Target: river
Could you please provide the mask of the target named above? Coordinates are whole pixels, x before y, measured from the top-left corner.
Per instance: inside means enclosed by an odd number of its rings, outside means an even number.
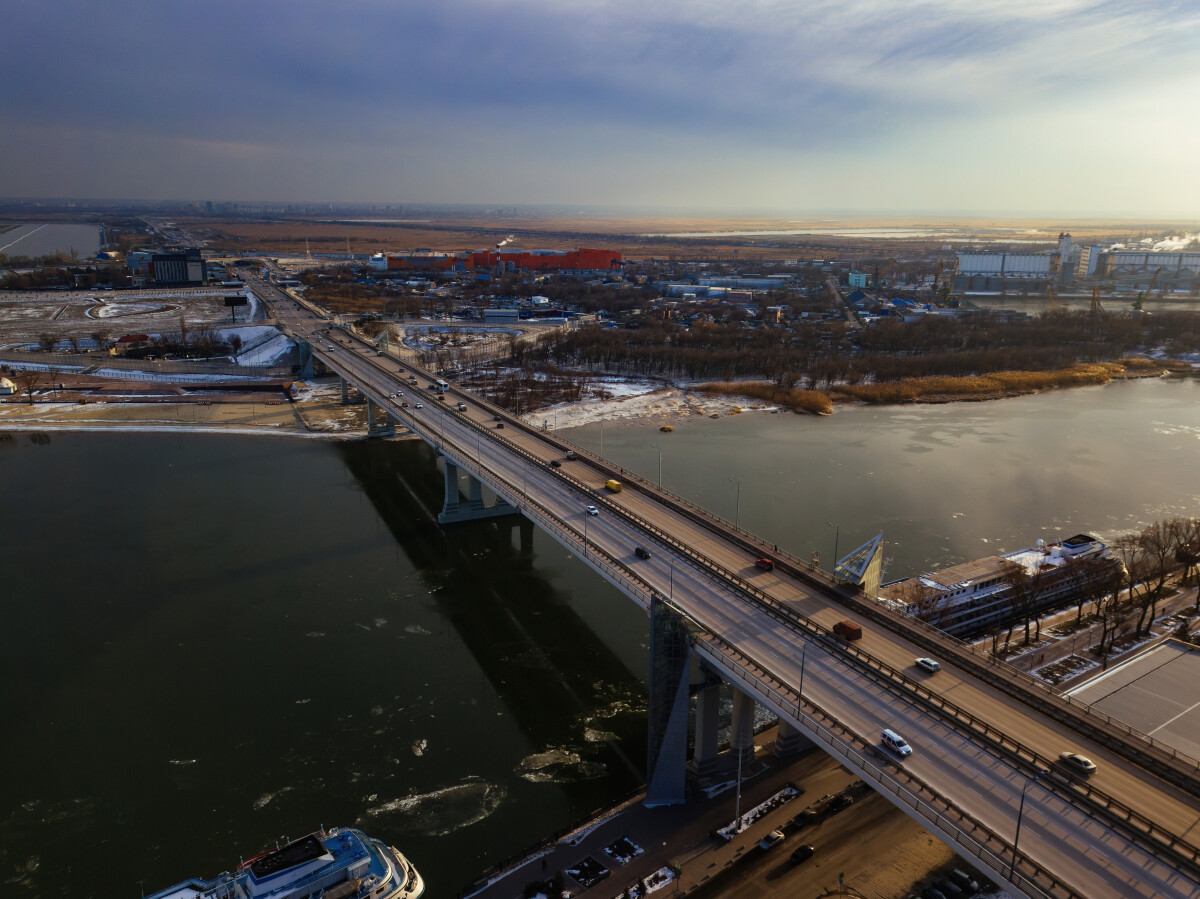
[[[7,895],[135,897],[193,875],[213,876],[275,841],[324,825],[354,823],[402,848],[428,877],[430,899],[452,895],[482,869],[635,788],[643,775],[646,622],[636,607],[543,534],[505,522],[479,522],[442,531],[433,520],[443,491],[433,452],[418,442],[331,442],[246,437],[0,432],[0,593],[4,792],[0,793],[0,857]],[[684,421],[669,435],[646,423],[604,427],[604,453],[620,465],[656,480],[661,446],[663,484],[797,553],[843,554],[883,529],[892,577],[1084,529],[1108,535],[1161,516],[1196,513],[1200,492],[1200,383],[1151,379],[987,403],[843,410],[828,418],[759,414]],[[599,448],[600,426],[562,432],[582,445]]]
[[[0,253],[11,259],[18,257],[37,257],[56,253],[75,254],[82,261],[90,261],[100,247],[100,230],[98,225],[33,223],[19,225],[11,230],[0,232]]]

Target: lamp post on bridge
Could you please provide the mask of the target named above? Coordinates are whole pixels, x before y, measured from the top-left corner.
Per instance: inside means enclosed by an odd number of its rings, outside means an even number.
[[[730,483],[735,483],[737,489],[735,503],[735,530],[740,530],[739,524],[740,520],[740,479],[729,477],[728,479]]]
[[[1017,859],[1019,838],[1023,819],[1023,810],[1028,789],[1031,785],[1039,780],[1043,776],[1050,772],[1044,769],[1039,771],[1037,775],[1027,780],[1022,790],[1021,798],[1019,808],[1017,825],[1014,838],[1012,858],[1007,878],[1011,883],[1015,869]]]
[[[801,668],[798,692],[799,698],[803,700],[803,689],[805,672],[806,652],[809,644],[807,640],[805,640],[802,646],[801,663]]]
[[[836,569],[838,562],[838,543],[840,535],[840,523],[827,522],[827,527],[835,527],[835,539],[834,554],[831,560],[830,571],[836,578]]]
[[[584,558],[587,559],[587,548],[588,546],[587,529],[589,515],[586,508],[584,510],[584,539],[583,546]]]
[[[658,453],[658,486],[661,490],[662,482],[662,450],[658,445],[651,443],[648,445],[652,448],[655,448]]]

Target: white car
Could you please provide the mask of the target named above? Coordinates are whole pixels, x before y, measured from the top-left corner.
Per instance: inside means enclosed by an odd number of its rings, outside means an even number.
[[[934,673],[940,671],[940,665],[936,660],[925,657],[920,657],[915,659],[915,664],[919,667],[931,673]]]
[[[764,850],[772,848],[780,843],[784,840],[785,836],[782,830],[774,830],[761,839],[758,846]]]
[[[415,405],[416,410],[417,409],[421,409],[423,408],[423,404],[419,402],[418,401]]]
[[[586,508],[586,514],[593,516],[599,516],[599,511],[597,507],[593,505],[588,505]]]

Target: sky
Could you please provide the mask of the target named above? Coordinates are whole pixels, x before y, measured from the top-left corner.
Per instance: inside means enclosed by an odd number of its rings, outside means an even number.
[[[334,3],[299,0],[121,0],[5,0],[0,5],[0,196],[402,203],[547,204],[773,212],[800,215],[820,212],[1200,219],[1200,2],[1159,0],[812,0],[344,0]]]

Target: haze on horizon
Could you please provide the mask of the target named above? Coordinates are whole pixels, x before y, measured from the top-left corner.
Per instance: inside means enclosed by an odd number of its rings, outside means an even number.
[[[123,3],[115,7],[84,0],[10,0],[0,12],[0,196],[441,203],[541,204],[1018,216],[1200,218],[1200,4],[1167,0],[967,0],[811,2],[682,0],[565,2],[558,0],[352,0],[337,5],[289,2]]]

